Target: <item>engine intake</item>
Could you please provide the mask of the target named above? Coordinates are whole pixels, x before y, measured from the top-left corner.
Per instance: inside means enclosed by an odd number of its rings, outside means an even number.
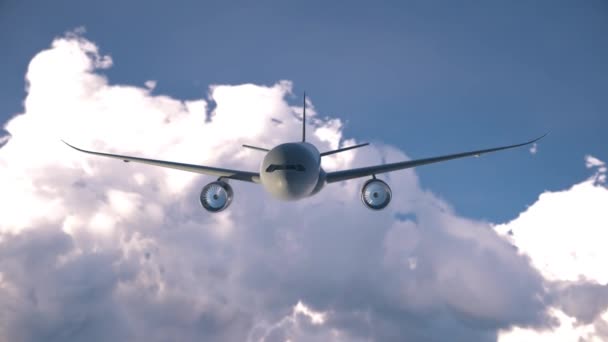
[[[220,180],[210,183],[203,187],[200,196],[200,203],[207,211],[212,212],[219,212],[227,208],[231,203],[233,196],[233,191],[231,186],[227,182]]]
[[[361,192],[361,198],[364,204],[369,208],[375,210],[379,210],[383,209],[390,203],[392,196],[392,192],[388,184],[381,180],[374,178],[366,181],[362,187]]]

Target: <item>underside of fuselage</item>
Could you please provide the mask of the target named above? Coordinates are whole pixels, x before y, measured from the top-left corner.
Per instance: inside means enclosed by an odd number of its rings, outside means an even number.
[[[324,183],[323,172],[320,166],[321,160],[320,154],[314,145],[306,142],[299,142],[295,143],[287,143],[276,146],[266,154],[260,168],[260,180],[265,190],[276,198],[284,200],[295,200],[309,196],[319,191],[322,187]]]

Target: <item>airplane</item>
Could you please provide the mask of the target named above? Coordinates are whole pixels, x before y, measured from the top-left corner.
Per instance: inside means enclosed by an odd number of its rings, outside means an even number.
[[[387,183],[377,178],[376,175],[454,159],[472,156],[478,157],[483,154],[510,149],[532,144],[545,137],[547,133],[537,138],[523,143],[421,159],[404,161],[330,172],[326,172],[321,166],[322,157],[370,145],[367,142],[320,153],[314,145],[306,141],[306,93],[304,99],[301,142],[284,143],[270,149],[244,144],[243,147],[266,153],[257,172],[244,171],[136,157],[90,151],[78,148],[62,140],[67,145],[78,151],[99,156],[119,159],[125,162],[136,162],[214,176],[219,179],[204,186],[200,195],[200,203],[208,212],[217,213],[229,207],[234,196],[234,192],[228,180],[236,180],[261,184],[270,195],[281,200],[297,200],[315,195],[327,184],[363,177],[371,177],[361,187],[361,200],[368,209],[381,210],[388,206],[392,197],[392,191]]]

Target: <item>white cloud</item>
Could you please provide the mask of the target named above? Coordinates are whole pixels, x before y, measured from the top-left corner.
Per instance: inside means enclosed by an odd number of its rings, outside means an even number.
[[[149,89],[151,91],[155,89],[157,84],[157,81],[153,80],[149,80],[144,83],[145,87]]]
[[[608,237],[608,189],[598,182],[605,174],[604,163],[593,156],[586,156],[586,163],[589,168],[596,167],[597,171],[591,178],[573,186],[568,190],[542,193],[536,202],[512,221],[495,227],[498,232],[510,240],[520,251],[530,257],[535,267],[541,271],[545,279],[555,282],[567,282],[573,289],[562,289],[563,285],[556,285],[556,296],[562,291],[567,291],[568,296],[557,301],[567,311],[571,311],[581,319],[589,315],[563,301],[574,297],[579,306],[583,304],[585,312],[591,310],[595,316],[607,308],[608,294],[608,270],[605,266],[605,260],[608,260],[608,251],[606,244]],[[593,317],[586,322],[571,323],[577,320],[554,308],[561,323],[561,328],[555,331],[541,332],[520,329],[510,334],[506,334],[499,340],[506,341],[527,339],[542,340],[540,339],[570,341],[572,336],[579,336],[588,340],[604,340],[608,335],[595,333],[596,327],[605,326],[608,322],[605,318]],[[580,293],[575,296],[576,287],[581,288],[588,287],[587,294],[595,293],[585,301]]]
[[[497,330],[518,326],[549,329],[556,322],[546,310],[560,294],[587,295],[579,286],[548,283],[535,268],[488,224],[457,216],[447,203],[421,188],[412,169],[388,176],[395,201],[383,212],[368,211],[359,202],[359,180],[330,185],[315,197],[295,203],[277,202],[256,185],[233,182],[236,195],[231,209],[213,216],[198,206],[199,190],[211,177],[94,157],[73,151],[58,141],[61,137],[83,148],[256,171],[262,154],[239,147],[243,143],[267,146],[299,139],[301,107],[289,105],[284,99],[291,91],[291,82],[283,81],[269,87],[250,84],[211,86],[209,98],[217,104],[209,114],[208,99],[185,101],[162,95],[152,95],[148,88],[114,84],[98,71],[111,66],[111,57],[101,55],[96,45],[72,32],[32,58],[27,74],[28,90],[24,113],[10,120],[5,128],[12,136],[0,150],[0,209],[0,339],[27,341],[54,338],[58,340],[202,340],[229,341],[250,339],[342,341],[365,340],[495,340]],[[391,146],[378,145],[325,158],[324,167],[338,169],[408,158]],[[343,136],[339,119],[313,117],[308,127],[310,139],[321,151],[356,142]],[[579,307],[563,302],[562,310],[579,316]],[[598,311],[580,313],[594,318]],[[537,251],[529,250],[535,264]],[[543,274],[557,270],[539,268]]]
[[[594,181],[597,183],[606,183],[606,176],[607,168],[604,162],[588,154],[585,158],[587,168],[597,168],[597,170],[594,177]]]
[[[605,166],[605,163],[602,161],[593,156],[589,155],[588,154],[585,158],[586,163],[586,167],[589,168],[597,167],[601,167]],[[605,172],[605,171],[606,170],[602,171]]]
[[[529,150],[530,153],[534,155],[535,154],[536,154],[538,150],[538,146],[537,143],[533,143]]]
[[[572,187],[568,190],[557,192],[548,192],[541,194],[538,201],[516,219],[506,224],[497,226],[497,230],[502,233],[506,231],[511,232],[509,237],[520,250],[529,255],[535,265],[547,279],[575,281],[582,277],[604,283],[608,283],[608,268],[598,267],[600,261],[608,259],[608,251],[605,247],[605,242],[608,237],[608,230],[604,229],[608,224],[608,190],[603,187],[594,185],[592,181],[586,181]]]
[[[247,338],[247,342],[260,341],[348,341],[349,339],[337,330],[327,329],[322,329],[315,326],[323,326],[326,319],[326,313],[314,311],[299,300],[293,307],[290,313],[272,324],[262,322],[253,327]]]

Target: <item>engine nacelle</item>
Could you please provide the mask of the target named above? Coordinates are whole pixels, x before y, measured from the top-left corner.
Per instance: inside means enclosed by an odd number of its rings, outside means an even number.
[[[392,196],[392,192],[389,186],[384,181],[374,178],[366,181],[362,187],[361,192],[361,198],[364,204],[369,208],[375,210],[379,210],[383,209],[390,203]]]
[[[212,212],[219,212],[227,208],[231,203],[233,196],[233,191],[231,186],[227,182],[220,180],[210,183],[203,187],[200,196],[200,203],[207,211]]]

